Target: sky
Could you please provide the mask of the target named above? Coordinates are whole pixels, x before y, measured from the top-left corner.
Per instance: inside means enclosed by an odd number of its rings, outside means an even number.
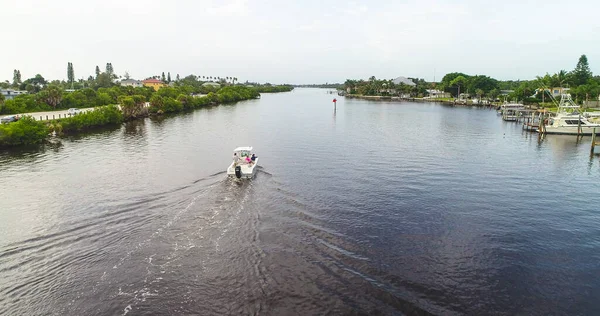
[[[13,69],[20,69],[23,81],[39,73],[47,79],[67,79],[67,62],[73,62],[76,78],[86,78],[94,73],[96,64],[103,70],[109,61],[118,75],[130,74],[132,78],[141,79],[164,72],[183,77],[190,74],[203,76],[236,77],[241,81],[302,84],[343,82],[348,79],[415,77],[438,81],[448,72],[462,72],[472,75],[486,75],[502,80],[532,79],[536,76],[574,68],[580,55],[586,54],[593,72],[600,75],[600,1],[588,0],[555,1],[418,0],[371,1],[313,0],[292,1],[250,0],[85,0],[23,0],[15,1],[3,0],[0,6],[0,20],[3,30],[0,45],[0,80],[12,81]]]

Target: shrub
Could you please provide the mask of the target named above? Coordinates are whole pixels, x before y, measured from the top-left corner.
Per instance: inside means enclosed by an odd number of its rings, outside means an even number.
[[[35,120],[29,116],[24,116],[16,122],[5,124],[0,124],[0,147],[5,146],[27,145],[40,143],[46,138],[49,133],[47,126],[43,123]]]
[[[80,131],[91,128],[105,125],[118,124],[122,123],[124,118],[122,113],[117,106],[113,105],[95,108],[94,110],[79,114],[69,118],[59,120],[60,125],[62,126],[62,130],[66,133],[77,131]]]
[[[183,110],[183,106],[182,103],[175,99],[169,97],[165,97],[167,98],[164,98],[165,103],[164,101],[163,111],[166,113],[179,112]]]
[[[119,96],[119,103],[121,106],[121,110],[123,114],[123,119],[128,120],[145,116],[149,113],[145,107],[145,97],[141,95],[134,95],[132,96]]]

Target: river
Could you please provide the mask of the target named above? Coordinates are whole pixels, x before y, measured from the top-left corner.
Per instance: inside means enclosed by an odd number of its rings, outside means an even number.
[[[600,158],[589,158],[589,137],[578,143],[575,137],[550,135],[541,141],[516,123],[503,122],[493,110],[407,102],[377,102],[339,97],[336,113],[332,107],[333,96],[320,89],[297,89],[289,93],[263,94],[261,99],[197,110],[187,114],[134,121],[119,127],[68,138],[44,146],[0,151],[0,315],[242,315],[378,315],[431,314],[441,315],[600,314]],[[240,183],[228,180],[225,173],[234,147],[253,145],[261,168],[254,180]]]

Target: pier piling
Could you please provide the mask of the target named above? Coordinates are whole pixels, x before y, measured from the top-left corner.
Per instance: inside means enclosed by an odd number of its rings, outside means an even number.
[[[600,145],[600,140],[598,143],[596,140],[596,128],[593,129],[591,144],[590,156],[593,156],[594,154],[595,146]]]

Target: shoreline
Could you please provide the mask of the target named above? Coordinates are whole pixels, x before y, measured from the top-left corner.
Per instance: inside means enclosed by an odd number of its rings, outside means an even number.
[[[73,116],[58,118],[50,118],[46,120],[39,120],[30,114],[40,114],[38,113],[23,113],[19,121],[0,125],[0,150],[29,145],[37,145],[49,142],[50,139],[63,136],[70,136],[100,128],[112,125],[117,126],[127,122],[153,117],[158,117],[168,114],[186,113],[196,109],[225,104],[236,104],[241,101],[245,101],[260,98],[260,93],[254,89],[250,89],[248,94],[239,94],[232,99],[221,98],[227,96],[228,90],[223,91],[223,94],[217,93],[193,99],[196,104],[190,102],[182,103],[177,106],[168,106],[168,104],[154,105],[146,101],[138,104],[133,104],[125,106],[114,105],[100,106],[88,109],[84,112]],[[290,92],[288,91],[273,91],[268,93]]]
[[[470,100],[464,101],[441,99],[430,99],[422,98],[391,96],[372,96],[349,94],[347,94],[343,97],[361,99],[375,101],[400,101],[423,102],[440,103],[446,105],[458,105],[469,106],[492,107],[496,107],[501,105],[501,102],[492,102],[488,104],[473,104]]]

